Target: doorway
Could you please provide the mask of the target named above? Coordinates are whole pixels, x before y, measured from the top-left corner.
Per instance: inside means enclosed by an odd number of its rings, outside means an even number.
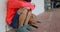
[[[44,0],[45,8],[45,10],[57,8],[60,8],[60,0]]]
[[[51,0],[52,7],[55,8],[60,8],[60,0]]]

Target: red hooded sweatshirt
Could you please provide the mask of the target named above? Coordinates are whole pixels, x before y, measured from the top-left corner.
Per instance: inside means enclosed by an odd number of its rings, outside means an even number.
[[[12,20],[14,16],[18,10],[18,8],[22,8],[27,6],[30,7],[31,11],[35,8],[33,5],[32,6],[30,2],[25,2],[18,0],[8,0],[8,1],[7,13],[6,20],[9,25],[12,23]]]

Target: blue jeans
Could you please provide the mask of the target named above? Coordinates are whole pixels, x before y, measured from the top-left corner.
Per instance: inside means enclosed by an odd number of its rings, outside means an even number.
[[[12,24],[10,25],[13,29],[17,29],[18,28],[19,18],[20,15],[17,13],[16,13],[12,21]]]

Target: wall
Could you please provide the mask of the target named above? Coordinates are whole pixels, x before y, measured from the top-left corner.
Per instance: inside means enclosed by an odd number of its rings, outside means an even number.
[[[6,8],[6,0],[0,0],[0,32],[5,32],[5,20]]]
[[[0,0],[0,32],[5,32],[6,28],[5,26],[6,26],[5,20],[6,12],[7,1],[5,0]],[[35,9],[32,13],[36,15],[40,14],[40,13],[44,12],[44,0],[32,0],[32,2],[36,4],[36,8]]]
[[[33,12],[32,13],[36,15],[38,15],[44,12],[44,0],[32,0],[32,4],[33,2],[36,6]]]

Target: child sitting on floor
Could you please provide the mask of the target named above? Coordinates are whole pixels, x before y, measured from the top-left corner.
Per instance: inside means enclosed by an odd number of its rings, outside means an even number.
[[[6,20],[8,25],[11,25],[12,23],[17,20],[13,20],[18,18],[15,18],[15,16],[16,15],[19,8],[29,7],[30,9],[29,10],[32,11],[34,9],[34,5],[31,4],[31,2],[27,2],[26,0],[8,0],[7,16],[6,16]],[[14,25],[12,25],[13,26],[13,28],[17,28],[17,27],[14,27]],[[17,22],[18,22],[18,21]],[[15,22],[16,23],[16,22]],[[17,25],[17,24],[16,24]]]
[[[24,1],[22,0],[19,1],[19,0],[8,0],[8,11],[7,11],[8,13],[7,13],[7,18],[6,18],[6,21],[7,21],[8,25],[9,25],[15,29],[17,29],[18,28],[18,26],[20,27],[23,26],[23,24],[26,25],[28,24],[28,20],[26,20],[26,19],[29,19],[30,17],[29,18],[25,16],[26,18],[25,21],[24,20],[22,21],[22,20],[20,20],[20,19],[24,19],[24,18],[21,18],[21,16],[22,14],[20,15],[20,17],[19,17],[19,15],[17,15],[17,12],[20,7],[20,9],[23,8],[23,9],[26,9],[24,7],[29,7],[29,9],[26,10],[31,11],[28,13],[28,15],[27,15],[28,16],[29,14],[31,14],[32,10],[34,9],[35,6],[31,4],[31,2],[26,2],[26,0]],[[26,13],[27,11],[22,11]],[[24,22],[24,23],[21,23],[21,22]],[[19,22],[19,25],[18,25]],[[16,16],[17,15],[17,16]],[[19,18],[20,18],[20,19]],[[26,21],[26,22],[25,22]]]

